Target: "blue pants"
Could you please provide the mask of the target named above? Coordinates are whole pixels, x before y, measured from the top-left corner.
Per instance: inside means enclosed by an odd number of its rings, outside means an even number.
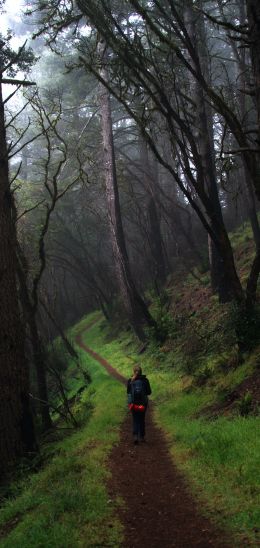
[[[145,436],[145,414],[146,410],[142,412],[134,411],[132,411],[133,423],[133,435],[136,436],[140,438],[144,438]]]

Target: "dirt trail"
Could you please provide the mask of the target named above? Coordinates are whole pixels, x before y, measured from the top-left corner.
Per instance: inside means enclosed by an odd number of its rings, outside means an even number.
[[[121,496],[125,502],[125,506],[121,511],[120,516],[125,529],[125,540],[123,548],[181,548],[202,547],[230,548],[235,545],[227,541],[223,533],[217,530],[211,522],[202,516],[183,478],[172,463],[164,433],[154,424],[152,405],[147,413],[147,442],[137,446],[133,445],[131,433],[131,415],[128,416],[122,426],[119,444],[113,448],[110,459],[110,468],[113,475],[109,485],[111,499]],[[121,382],[126,383],[126,379],[121,375],[105,360],[84,344],[79,333],[76,339],[77,344],[104,366],[109,373]]]

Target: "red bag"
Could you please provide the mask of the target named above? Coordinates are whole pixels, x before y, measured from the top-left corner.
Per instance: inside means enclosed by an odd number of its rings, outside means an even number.
[[[128,404],[128,406],[131,411],[143,412],[145,411],[145,407],[144,405],[140,405],[132,403]]]

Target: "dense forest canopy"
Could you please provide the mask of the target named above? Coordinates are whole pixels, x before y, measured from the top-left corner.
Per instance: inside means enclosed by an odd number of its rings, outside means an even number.
[[[26,451],[35,451],[36,443],[31,409],[33,404],[43,429],[51,428],[50,376],[58,375],[47,362],[46,347],[59,334],[69,346],[64,330],[88,312],[99,308],[110,323],[119,317],[144,343],[150,331],[159,342],[167,336],[149,308],[151,296],[167,300],[165,288],[170,275],[189,273],[200,281],[201,273],[209,270],[212,291],[222,303],[234,303],[245,320],[236,331],[238,345],[246,345],[242,327],[256,317],[257,285],[260,268],[260,232],[258,216],[260,193],[260,8],[258,0],[113,1],[99,0],[33,0],[28,2],[20,21],[0,36],[0,229],[1,233],[0,252],[1,384],[2,388],[0,456],[3,469]],[[251,224],[255,247],[254,257],[246,279],[239,276],[229,235],[230,230],[246,221]],[[14,33],[22,40],[15,48]],[[0,8],[3,15],[6,3],[2,0]]]

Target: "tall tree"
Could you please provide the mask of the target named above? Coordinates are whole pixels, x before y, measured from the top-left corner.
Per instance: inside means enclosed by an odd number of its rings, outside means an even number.
[[[140,140],[140,160],[142,168],[144,184],[148,197],[149,234],[149,239],[153,265],[155,283],[159,286],[165,282],[166,276],[166,269],[161,230],[156,194],[159,193],[158,176],[158,170],[157,161],[154,159],[154,169],[152,169],[151,162],[148,151],[147,143],[141,135]]]
[[[14,76],[15,65],[25,69],[26,59],[26,53],[23,47],[17,54],[10,49],[7,38],[1,37],[0,44],[0,190],[0,321],[1,328],[0,335],[0,380],[1,390],[0,413],[1,434],[0,441],[0,458],[2,470],[27,450],[33,450],[35,446],[34,431],[29,399],[29,369],[25,354],[24,335],[16,282],[16,260],[15,247],[16,239],[12,210],[12,197],[10,187],[8,156],[9,150],[7,144],[4,106],[8,98],[3,100],[2,83],[10,83],[15,86],[22,84],[9,77],[8,71]]]
[[[106,191],[108,216],[110,231],[115,263],[115,267],[121,294],[125,307],[131,323],[136,334],[140,340],[144,340],[145,336],[143,329],[145,325],[156,327],[155,322],[151,316],[145,303],[139,294],[134,283],[131,273],[126,247],[121,216],[117,178],[113,138],[111,109],[109,93],[107,87],[101,84],[100,102],[101,110],[101,123],[103,144],[104,162],[104,168]],[[99,46],[99,55],[101,66],[100,71],[100,75],[103,81],[108,83],[107,57],[107,49],[104,41],[100,39]]]
[[[253,73],[254,77],[254,89],[256,104],[258,119],[258,137],[256,143],[260,149],[260,4],[258,0],[246,0],[247,11],[248,21],[249,26],[248,33],[251,56]],[[260,179],[260,173],[259,175],[259,181]]]
[[[226,125],[233,134],[238,144],[238,150],[248,170],[255,192],[259,196],[259,178],[255,151],[236,114],[220,92],[207,82],[194,44],[185,25],[182,8],[173,3],[167,4],[157,2],[152,4],[131,0],[131,4],[141,19],[134,18],[132,34],[127,31],[115,4],[112,9],[104,0],[101,7],[97,2],[78,0],[78,4],[82,11],[106,40],[117,58],[117,63],[110,89],[142,128],[147,140],[160,162],[168,168],[177,181],[180,188],[196,212],[215,244],[221,256],[225,273],[229,288],[229,299],[234,299],[240,302],[244,300],[244,293],[236,271],[232,249],[225,226],[216,218],[214,205],[204,185],[202,169],[195,136],[192,131],[191,120],[191,110],[192,98],[186,97],[184,76],[188,70],[203,88],[209,102],[225,121]],[[182,163],[193,190],[187,188],[172,166],[163,158],[157,145],[153,113],[160,111],[169,132],[169,137],[182,157]],[[138,93],[140,86],[153,106],[153,110],[149,112],[149,117],[138,118],[130,93]],[[247,292],[247,299],[255,298],[255,289],[260,267],[260,256],[257,252],[248,281]],[[172,88],[176,95],[176,103],[172,99]],[[120,69],[120,86],[117,76]],[[96,70],[92,59],[92,70]],[[115,62],[110,64],[115,69]],[[147,36],[146,42],[142,36]]]
[[[21,300],[24,308],[26,321],[29,328],[33,359],[36,371],[42,426],[44,430],[49,429],[52,425],[49,409],[47,380],[46,375],[45,354],[37,323],[37,317],[39,309],[39,295],[40,285],[46,266],[45,242],[50,226],[52,216],[58,202],[74,184],[80,180],[80,168],[75,169],[76,173],[72,174],[68,183],[64,173],[68,160],[68,148],[64,139],[61,135],[60,126],[62,114],[62,102],[53,98],[43,100],[38,93],[34,93],[30,103],[34,116],[33,121],[41,136],[41,155],[37,162],[40,174],[41,194],[45,196],[41,201],[41,207],[39,213],[39,220],[40,230],[37,226],[36,258],[38,259],[35,266],[28,277],[29,268],[28,261],[21,245],[17,244],[18,266]]]
[[[216,162],[214,144],[214,135],[213,112],[211,107],[207,105],[205,93],[199,81],[190,73],[190,77],[194,91],[194,99],[196,106],[196,111],[195,124],[198,131],[199,151],[201,158],[205,186],[208,190],[208,194],[213,206],[218,223],[223,225],[223,216],[219,198],[217,182]],[[191,1],[187,1],[185,6],[184,17],[189,34],[197,53],[205,79],[209,83],[210,79],[209,70],[209,62],[206,37],[204,18],[203,14],[196,11]],[[224,302],[228,300],[230,291],[228,279],[226,279],[222,258],[213,240],[209,235],[208,239],[209,251],[209,259],[211,274],[211,283],[213,291],[219,292],[220,301]],[[211,218],[211,226],[214,232],[214,223]],[[201,2],[197,5],[201,9]],[[193,66],[192,58],[190,61]]]

